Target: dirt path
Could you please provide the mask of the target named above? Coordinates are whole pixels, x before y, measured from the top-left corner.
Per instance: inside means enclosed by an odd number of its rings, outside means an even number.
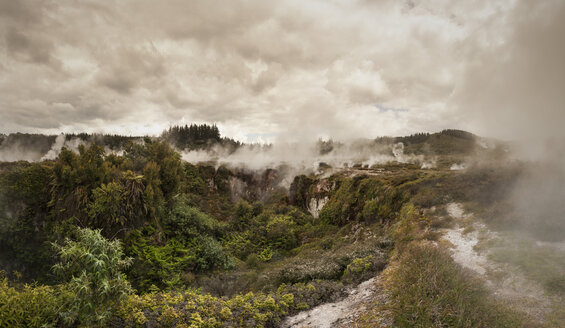
[[[525,313],[536,322],[543,323],[546,317],[552,310],[552,298],[547,295],[539,284],[526,278],[524,275],[501,264],[492,262],[488,258],[488,250],[479,253],[475,249],[480,237],[489,239],[498,237],[497,233],[489,230],[484,224],[476,220],[471,223],[471,232],[465,233],[465,229],[460,226],[461,221],[469,218],[472,214],[465,214],[461,205],[457,203],[449,203],[446,208],[448,213],[457,223],[456,227],[444,230],[443,239],[449,242],[452,246],[452,256],[455,262],[466,268],[475,272],[479,277],[485,281],[486,286],[492,290],[495,296],[516,309]],[[498,273],[503,273],[504,279],[496,278]]]
[[[360,284],[351,290],[349,296],[342,300],[337,302],[323,304],[306,311],[301,312],[294,316],[287,318],[281,325],[282,328],[320,328],[343,327],[349,327],[353,319],[362,311],[366,310],[365,304],[378,298],[382,292],[378,282],[379,276],[366,281]]]
[[[489,260],[487,251],[477,251],[475,247],[481,239],[499,238],[498,233],[488,229],[486,225],[478,220],[474,219],[471,213],[465,213],[460,203],[449,203],[446,208],[448,213],[456,223],[454,227],[447,229],[443,229],[443,238],[451,247],[453,259],[463,267],[473,272],[484,281],[487,288],[491,289],[494,295],[503,302],[526,314],[534,321],[541,324],[545,322],[546,317],[552,310],[553,298],[545,293],[543,288],[537,283],[528,279],[522,274],[499,263]],[[333,328],[354,327],[355,318],[367,310],[367,303],[373,308],[376,303],[386,304],[386,296],[379,282],[379,276],[362,283],[351,290],[348,297],[338,302],[323,304],[288,318],[281,324],[281,328]],[[392,325],[384,314],[383,322],[375,323],[373,327],[388,327]]]
[[[479,231],[481,230],[485,231],[486,227],[476,222],[473,222],[473,231],[466,233],[464,228],[459,225],[460,221],[469,217],[470,215],[464,213],[463,209],[459,203],[451,203],[447,205],[446,209],[449,215],[456,220],[457,226],[449,229],[445,229],[444,239],[448,241],[453,245],[452,251],[452,256],[455,261],[461,265],[476,272],[481,275],[484,275],[488,269],[488,262],[486,254],[480,254],[474,250],[479,240]]]

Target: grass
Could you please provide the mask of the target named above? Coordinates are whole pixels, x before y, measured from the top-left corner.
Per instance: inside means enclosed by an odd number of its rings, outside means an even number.
[[[526,326],[521,316],[493,300],[488,291],[480,282],[461,269],[452,259],[446,250],[427,242],[417,242],[407,246],[396,264],[387,271],[385,283],[392,296],[391,308],[396,327],[522,327]]]
[[[546,327],[565,327],[565,303],[558,300],[565,298],[565,255],[562,250],[555,249],[549,246],[540,246],[536,245],[535,240],[526,233],[514,231],[512,232],[507,231],[499,233],[499,238],[480,241],[478,247],[484,249],[489,248],[489,260],[508,266],[512,271],[519,272],[526,278],[539,284],[551,298],[553,304],[553,308],[546,318]],[[492,280],[502,280],[506,278],[507,272],[495,272],[488,274]]]
[[[407,203],[402,209],[394,227],[395,251],[387,269],[383,272],[382,286],[388,296],[386,301],[372,302],[367,305],[367,309],[361,312],[350,327],[374,327],[384,320],[392,321],[394,327],[535,327],[523,315],[497,300],[479,279],[453,261],[446,245],[440,240],[436,242],[437,236],[429,233],[440,227],[452,223],[426,217],[416,208]]]
[[[522,272],[529,278],[541,284],[548,293],[555,294],[565,298],[565,253],[549,246],[537,246],[533,240],[521,234],[515,233],[508,234],[503,238],[498,239],[490,253],[489,258],[497,262],[509,264]]]

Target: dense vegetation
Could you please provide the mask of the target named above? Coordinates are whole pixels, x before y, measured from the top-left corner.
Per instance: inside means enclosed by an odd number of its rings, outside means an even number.
[[[463,327],[520,325],[519,316],[510,317],[504,307],[486,300],[489,296],[480,285],[465,275],[446,253],[425,242],[436,239],[438,223],[420,214],[421,209],[456,200],[469,203],[478,202],[494,205],[519,169],[473,168],[467,171],[421,170],[411,164],[391,164],[383,166],[386,174],[349,176],[336,174],[328,178],[300,175],[295,178],[288,192],[280,187],[276,169],[258,173],[182,162],[178,153],[166,142],[145,137],[136,142],[114,138],[123,148],[123,155],[108,153],[99,144],[81,145],[76,152],[63,148],[54,161],[2,163],[0,167],[0,269],[0,326],[21,327],[58,326],[167,327],[276,327],[285,316],[345,296],[347,287],[372,277],[389,265],[395,325],[408,327],[413,325]],[[170,129],[163,137],[176,139],[177,147],[196,147],[222,141],[216,127],[187,126]],[[311,199],[328,200],[316,219],[308,211]],[[468,136],[446,131],[447,136],[464,139]],[[243,192],[233,193],[236,184],[247,186]]]
[[[201,125],[191,124],[192,125],[178,126],[173,126],[163,132],[161,137],[166,140],[179,149],[199,149],[208,148],[214,145],[221,145],[232,150],[233,151],[242,144],[230,138],[221,137],[218,127],[215,125],[210,126],[205,124]]]
[[[234,326],[276,325],[282,316],[342,295],[342,283],[353,283],[384,267],[383,246],[362,243],[353,247],[345,240],[336,242],[349,247],[347,252],[331,252],[334,241],[325,240],[326,232],[337,232],[347,221],[315,221],[303,207],[289,205],[284,194],[274,194],[261,204],[253,196],[233,203],[228,181],[244,174],[221,167],[197,166],[181,162],[180,157],[168,144],[146,138],[143,143],[129,143],[121,156],[106,153],[100,145],[79,146],[78,153],[63,148],[56,160],[36,163],[20,162],[2,165],[1,177],[1,263],[4,271],[2,295],[10,301],[1,304],[3,325],[26,326],[49,322],[55,325],[127,325],[144,322],[148,325],[165,322],[192,324],[201,320],[211,325],[227,324],[228,313],[238,313]],[[305,271],[305,264],[315,257],[319,261],[319,251],[334,255]],[[42,311],[30,313],[36,302],[50,302]],[[194,302],[208,304],[210,309],[198,307],[189,308]],[[119,310],[123,307],[134,307],[136,312]],[[25,297],[31,298],[33,304],[24,304]],[[145,313],[133,319],[131,313]],[[34,280],[44,285],[29,285]],[[258,279],[259,271],[266,277]]]
[[[143,143],[143,139],[150,139],[154,141],[165,141],[174,147],[181,150],[209,149],[215,146],[219,146],[231,153],[243,144],[230,138],[222,137],[216,125],[200,124],[200,125],[171,126],[158,137],[136,136],[126,136],[114,134],[86,133],[66,133],[61,141],[61,136],[25,133],[0,134],[0,162],[21,160],[32,161],[38,161],[51,150],[55,148],[59,149],[63,144],[58,144],[59,140],[66,146],[76,150],[79,144],[95,144],[116,152],[122,151],[133,143]]]
[[[440,132],[432,134],[428,133],[419,133],[408,136],[395,138],[395,142],[401,142],[406,146],[405,150],[410,153],[430,153],[439,155],[454,154],[467,154],[473,151],[476,146],[476,136],[468,132],[459,130],[448,129]]]

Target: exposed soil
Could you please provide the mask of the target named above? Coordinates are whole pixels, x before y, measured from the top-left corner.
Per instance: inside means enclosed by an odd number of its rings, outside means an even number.
[[[472,214],[466,214],[459,203],[449,203],[446,208],[448,213],[457,223],[456,227],[444,229],[443,239],[448,241],[452,246],[452,258],[462,266],[474,272],[484,281],[486,286],[491,289],[494,295],[501,300],[516,309],[527,314],[534,322],[543,323],[547,315],[551,312],[553,299],[545,293],[543,287],[534,281],[528,279],[522,274],[506,266],[489,260],[488,251],[478,252],[475,248],[480,238],[484,239],[497,238],[497,233],[489,230],[484,224],[476,220],[471,223],[471,232],[465,234],[465,229],[460,226],[462,220],[469,218]]]
[[[385,304],[386,300],[386,294],[384,293],[380,283],[380,277],[376,277],[366,281],[351,289],[349,296],[342,300],[337,302],[323,304],[306,311],[301,312],[295,316],[289,317],[282,323],[281,327],[286,328],[325,328],[348,327],[355,327],[353,321],[364,311],[369,307],[372,309],[378,308],[377,303]],[[390,327],[391,321],[384,315],[379,322],[372,323],[372,327]]]

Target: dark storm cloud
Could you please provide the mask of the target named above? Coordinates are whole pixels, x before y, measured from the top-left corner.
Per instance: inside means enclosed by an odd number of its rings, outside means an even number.
[[[42,17],[42,10],[44,9],[46,2],[44,1],[39,1],[35,3],[23,0],[19,1],[2,0],[0,3],[0,16],[3,20],[20,25],[30,26],[40,24]]]
[[[43,13],[48,7],[45,2],[39,2],[35,3],[27,1],[5,1],[0,1],[0,15],[4,50],[8,56],[20,61],[48,65],[58,68],[60,63],[52,54],[55,48],[51,40],[41,33],[41,27],[44,22]]]
[[[129,94],[135,88],[141,86],[159,88],[159,83],[166,73],[166,69],[163,60],[156,48],[150,44],[143,48],[133,49],[124,48],[112,49],[105,55],[106,61],[99,69],[96,79],[99,84],[122,94]]]
[[[12,56],[22,61],[27,61],[40,64],[59,66],[60,62],[52,57],[51,53],[53,50],[53,45],[46,41],[39,38],[35,38],[32,36],[26,35],[19,31],[12,28],[7,31],[5,38],[7,52]]]

